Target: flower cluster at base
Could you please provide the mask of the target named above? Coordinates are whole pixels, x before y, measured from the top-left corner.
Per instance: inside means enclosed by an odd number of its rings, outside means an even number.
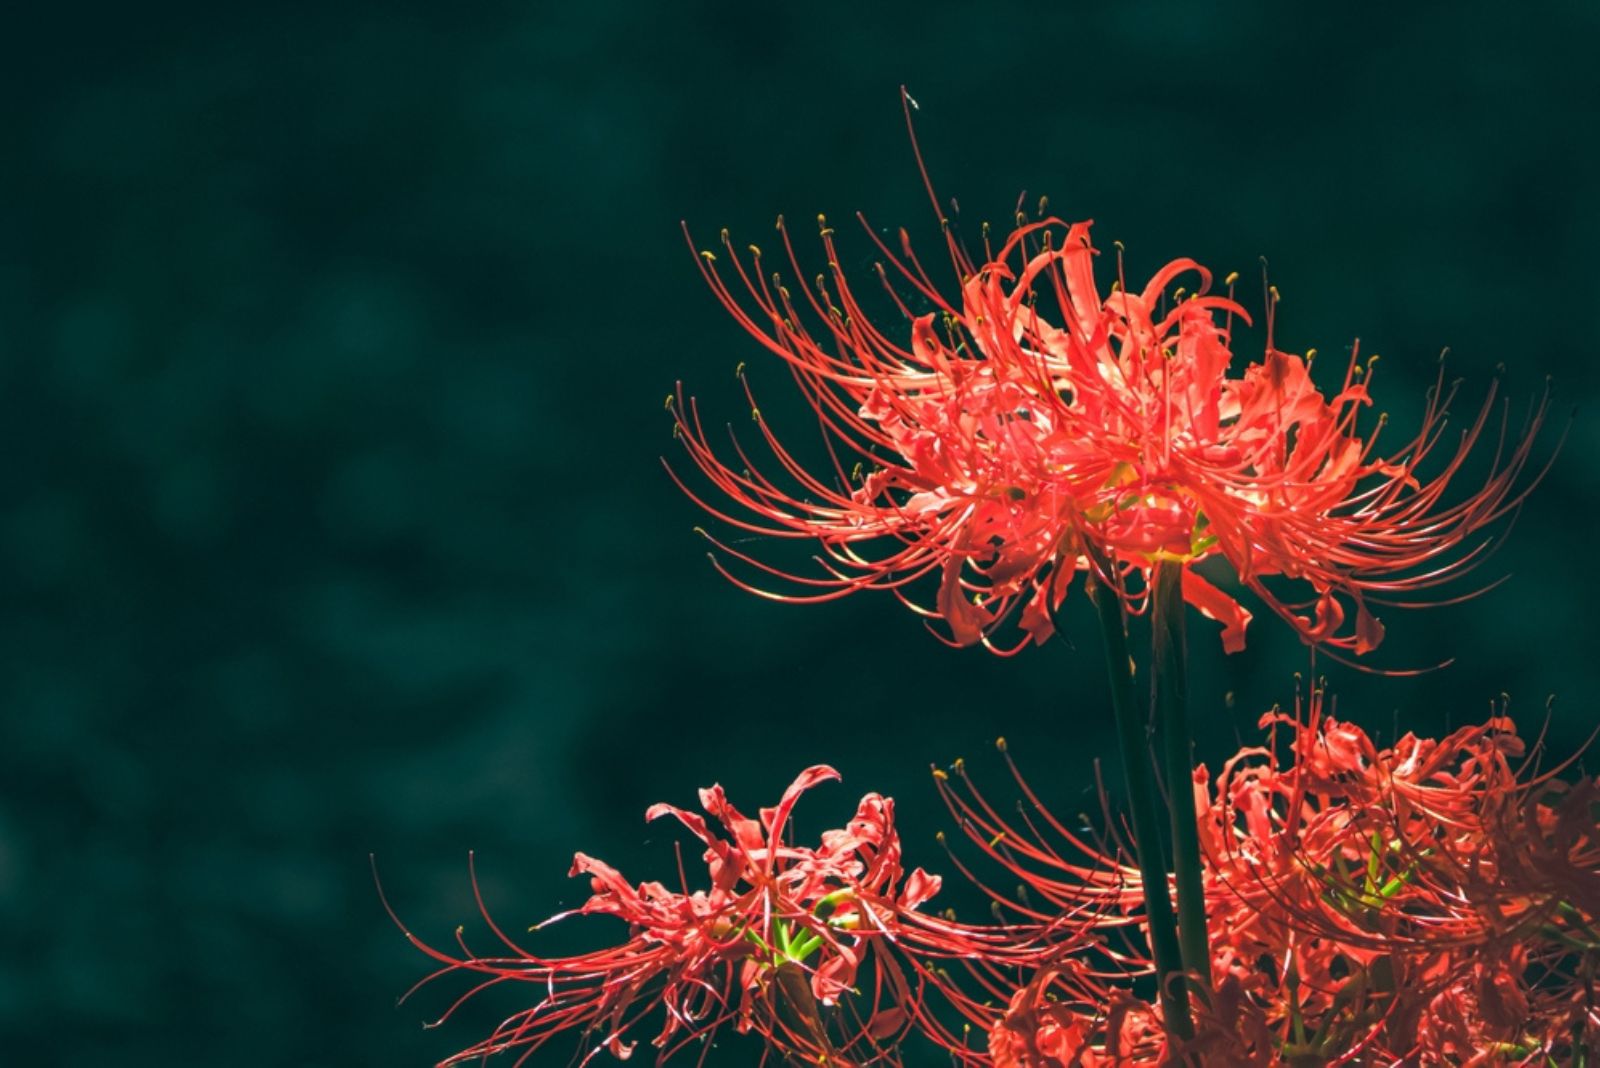
[[[1018,774],[1026,805],[1007,819],[976,790],[963,763],[934,778],[969,843],[1007,878],[986,880],[952,849],[950,860],[995,903],[995,924],[970,924],[921,911],[941,882],[920,868],[905,870],[890,799],[869,793],[845,828],[824,833],[817,848],[788,841],[789,816],[801,793],[836,774],[823,766],[803,772],[776,806],[747,819],[713,786],[699,796],[723,834],[699,814],[660,804],[648,816],[675,816],[705,847],[708,888],[672,890],[655,881],[632,886],[608,865],[579,853],[572,874],[590,876],[594,894],[575,914],[612,916],[627,923],[627,938],[585,955],[546,958],[519,947],[483,912],[506,955],[444,952],[406,935],[443,966],[418,986],[454,973],[481,977],[445,1014],[488,986],[529,983],[540,999],[444,1065],[511,1053],[518,1065],[557,1036],[580,1043],[582,1064],[604,1054],[626,1059],[647,1027],[660,1064],[680,1053],[693,1062],[723,1025],[764,1039],[762,1062],[848,1066],[917,1063],[903,1045],[915,1032],[946,1050],[955,1063],[992,1068],[1110,1068],[1117,1065],[1256,1066],[1417,1065],[1426,1068],[1577,1064],[1600,1055],[1600,781],[1538,771],[1509,718],[1498,716],[1435,741],[1409,735],[1381,749],[1361,729],[1325,714],[1319,693],[1303,709],[1262,718],[1268,744],[1241,750],[1212,782],[1203,769],[1195,771],[1214,986],[1195,997],[1192,1037],[1173,1038],[1162,1019],[1143,936],[1139,874],[1119,850],[1057,820]]]
[[[577,956],[542,957],[507,937],[478,898],[484,920],[507,952],[486,957],[469,951],[458,930],[459,954],[423,942],[394,917],[411,942],[442,965],[410,992],[453,973],[482,977],[440,1019],[486,988],[514,981],[542,993],[536,1004],[509,1017],[490,1036],[441,1063],[443,1067],[512,1052],[520,1065],[558,1035],[582,1044],[580,1064],[605,1053],[622,1060],[634,1053],[638,1031],[657,1017],[661,1026],[651,1038],[661,1064],[681,1053],[699,1059],[724,1025],[764,1038],[763,1064],[773,1057],[785,1063],[849,1067],[899,1062],[899,1044],[913,1029],[949,1049],[961,1050],[994,1016],[953,978],[950,967],[967,973],[978,994],[1013,988],[1042,962],[1072,950],[1088,922],[1071,918],[974,926],[919,910],[940,888],[940,880],[919,868],[905,871],[892,800],[873,793],[864,797],[846,827],[823,833],[819,847],[798,847],[788,840],[791,811],[803,792],[838,775],[820,765],[804,771],[774,806],[749,819],[730,803],[718,785],[700,791],[700,803],[721,830],[697,813],[659,803],[646,818],[675,817],[705,846],[707,888],[672,890],[658,881],[632,886],[613,867],[579,852],[570,874],[591,877],[593,894],[581,908],[548,919],[540,928],[573,915],[612,916],[627,923],[627,938],[605,948]]]
[[[1200,999],[1192,1040],[1178,1042],[1165,1034],[1157,1002],[1123,994],[1093,1006],[1059,995],[1050,969],[1016,992],[989,1037],[993,1068],[1099,1068],[1112,1065],[1285,1066],[1382,1065],[1455,1066],[1592,1064],[1600,1052],[1600,784],[1525,772],[1526,749],[1509,719],[1499,716],[1436,741],[1409,736],[1382,750],[1359,728],[1324,716],[1315,696],[1306,719],[1269,714],[1262,726],[1289,733],[1289,761],[1280,761],[1276,746],[1247,749],[1228,762],[1214,786],[1197,770],[1214,988]],[[992,850],[1026,884],[1063,906],[1077,897],[1060,864],[1040,864],[1046,848]],[[1017,829],[984,819],[974,832],[1002,840]],[[945,787],[958,812],[971,819],[972,804]]]
[[[1249,317],[1231,295],[1212,294],[1212,273],[1191,259],[1173,260],[1136,288],[1121,275],[1106,294],[1095,279],[1089,222],[1019,218],[1017,228],[995,249],[985,224],[982,258],[973,258],[946,225],[946,244],[961,290],[953,299],[938,291],[902,231],[899,255],[866,229],[905,290],[879,265],[892,326],[877,326],[846,276],[831,227],[821,231],[829,270],[808,285],[781,218],[778,224],[796,290],[771,274],[758,247],[745,256],[723,234],[733,285],[709,250],[701,254],[704,277],[733,319],[791,370],[822,431],[827,459],[809,464],[778,436],[744,387],[770,460],[762,464],[736,438],[725,460],[680,387],[668,402],[689,457],[717,492],[704,496],[673,475],[704,509],[739,530],[816,543],[814,568],[762,560],[712,535],[717,568],[750,591],[790,603],[828,600],[867,588],[891,590],[921,615],[942,621],[947,642],[1010,652],[1046,639],[1075,574],[1085,572],[1139,613],[1147,601],[1151,569],[1162,560],[1183,563],[1183,599],[1220,624],[1225,649],[1242,649],[1251,612],[1193,566],[1211,558],[1311,644],[1359,656],[1384,637],[1376,608],[1428,599],[1428,591],[1477,563],[1492,543],[1473,536],[1515,508],[1527,491],[1518,485],[1546,406],[1537,404],[1514,440],[1501,430],[1492,468],[1479,486],[1451,501],[1449,488],[1487,427],[1494,391],[1431,476],[1423,463],[1442,443],[1451,388],[1441,378],[1429,394],[1416,436],[1384,451],[1377,444],[1384,417],[1362,428],[1372,376],[1353,345],[1338,388],[1326,395],[1312,382],[1312,358],[1277,349],[1271,332],[1276,290],[1268,301],[1265,354],[1233,375],[1233,324]]]

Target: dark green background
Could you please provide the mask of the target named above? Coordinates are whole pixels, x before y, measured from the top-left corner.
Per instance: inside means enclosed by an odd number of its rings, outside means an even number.
[[[770,243],[773,215],[850,214],[937,240],[902,128],[896,85],[912,87],[931,169],[968,218],[1006,219],[1021,189],[1125,242],[1135,278],[1180,254],[1251,277],[1264,254],[1283,293],[1281,343],[1335,353],[1355,336],[1381,354],[1379,399],[1405,423],[1446,344],[1472,410],[1499,362],[1519,403],[1554,375],[1560,423],[1578,406],[1567,447],[1484,577],[1513,572],[1513,582],[1465,606],[1389,617],[1388,665],[1461,657],[1452,669],[1401,681],[1334,672],[1342,712],[1383,733],[1479,718],[1502,690],[1530,726],[1554,692],[1553,744],[1568,752],[1594,725],[1597,202],[1595,5],[1357,5],[1310,15],[1283,4],[1135,3],[1045,14],[1040,6],[595,4],[465,5],[471,12],[363,4],[78,9],[8,20],[0,222],[0,627],[0,1061],[36,1064],[424,1065],[476,1039],[505,1001],[437,1032],[418,1027],[443,996],[393,1006],[424,965],[380,913],[366,861],[376,851],[396,905],[421,933],[443,942],[471,910],[465,855],[475,847],[490,901],[513,931],[584,895],[563,877],[574,848],[624,863],[636,879],[669,875],[668,834],[640,824],[644,806],[718,779],[753,809],[809,762],[832,761],[848,779],[808,801],[807,831],[838,821],[868,788],[898,795],[914,860],[938,866],[928,763],[982,754],[1000,732],[1067,812],[1084,804],[1094,756],[1109,755],[1098,647],[1079,604],[1077,644],[1006,661],[942,648],[886,596],[802,610],[756,601],[718,580],[657,457],[673,448],[661,397],[683,377],[714,419],[746,420],[730,369],[747,358],[767,416],[797,439],[809,431],[787,385],[705,293],[677,227]],[[1306,665],[1293,639],[1263,619],[1245,653],[1227,660],[1197,625],[1195,696],[1203,756],[1227,751]],[[840,223],[847,267],[870,266],[866,237]]]

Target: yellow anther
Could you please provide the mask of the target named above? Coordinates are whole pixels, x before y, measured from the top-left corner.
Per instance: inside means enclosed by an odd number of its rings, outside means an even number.
[[[1007,744],[1006,739],[1002,736],[997,739],[995,744],[998,751],[1002,753],[1007,752]]]
[[[720,234],[721,239],[724,244],[729,243],[730,239],[729,230],[725,227],[721,229]]]
[[[761,419],[761,414],[758,408],[752,408],[751,413],[753,421],[759,422]]]
[[[675,400],[675,396],[670,393],[666,395],[664,407],[669,411],[673,409]]]
[[[699,253],[706,261],[714,263],[716,261],[716,257],[714,253],[708,250],[703,250]]]
[[[744,375],[746,364],[744,361],[740,361],[735,368],[735,377],[741,377]]]
[[[747,246],[748,250],[755,258],[759,259],[762,254],[761,249],[753,243]]]
[[[1235,284],[1239,276],[1239,272],[1235,271],[1229,273],[1224,280],[1225,285],[1231,286]]]

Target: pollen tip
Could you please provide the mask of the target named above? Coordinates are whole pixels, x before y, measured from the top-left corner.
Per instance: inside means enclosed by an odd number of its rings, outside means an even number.
[[[940,768],[932,768],[932,774],[936,781],[944,781],[948,780],[948,774]]]
[[[935,833],[936,841],[942,844],[946,841],[945,831],[941,830]]]
[[[1007,753],[1007,743],[1005,737],[1002,736],[997,738],[995,744],[997,750],[1002,753]]]
[[[1234,285],[1239,277],[1239,272],[1233,271],[1228,274],[1224,279],[1224,283],[1230,286]]]
[[[708,262],[715,263],[716,261],[716,257],[714,253],[709,250],[702,250],[700,253],[701,257]]]
[[[675,399],[674,394],[666,394],[664,406],[665,410],[671,411],[674,407],[674,403]]]
[[[746,366],[745,361],[740,361],[736,366],[734,373],[736,377],[743,377]]]

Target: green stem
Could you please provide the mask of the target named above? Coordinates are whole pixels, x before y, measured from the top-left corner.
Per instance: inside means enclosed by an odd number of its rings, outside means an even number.
[[[1193,784],[1193,749],[1188,723],[1184,628],[1185,608],[1182,596],[1182,563],[1162,561],[1154,570],[1151,606],[1152,634],[1152,712],[1162,734],[1176,876],[1178,931],[1184,970],[1207,990],[1211,985],[1211,973],[1203,882]]]
[[[1133,667],[1127,645],[1122,603],[1116,592],[1091,579],[1090,592],[1100,616],[1123,770],[1128,792],[1134,851],[1140,871],[1151,944],[1164,1018],[1173,1034],[1184,1039],[1193,1035],[1186,986],[1178,979],[1182,971],[1182,961],[1168,889],[1168,877],[1161,859],[1161,834],[1146,719],[1135,712],[1133,700]]]
[[[774,968],[776,983],[776,1005],[778,1021],[801,1048],[785,1057],[791,1065],[830,1065],[838,1063],[817,1003],[813,995],[808,975],[802,966],[792,961],[784,960]]]

